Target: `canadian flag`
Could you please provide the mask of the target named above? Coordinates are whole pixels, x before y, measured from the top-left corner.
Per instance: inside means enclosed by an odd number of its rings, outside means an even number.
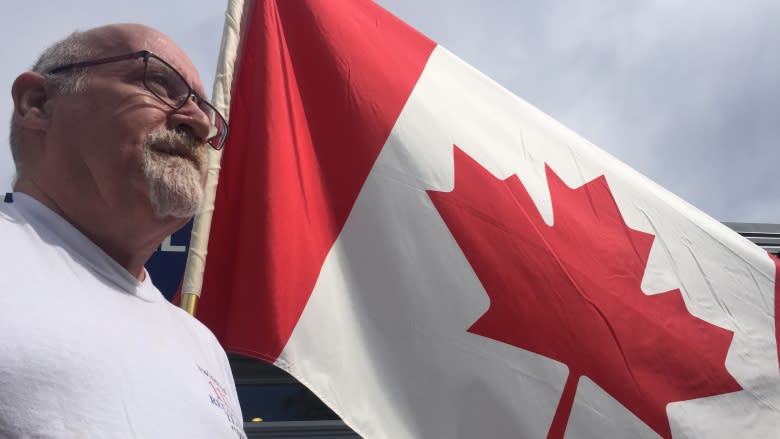
[[[363,438],[777,438],[780,434],[780,373],[777,344],[778,262],[751,243],[573,133],[370,1],[298,0],[231,2],[240,27],[230,103],[230,137],[223,154],[198,317],[214,331],[227,350],[270,361],[304,382]]]

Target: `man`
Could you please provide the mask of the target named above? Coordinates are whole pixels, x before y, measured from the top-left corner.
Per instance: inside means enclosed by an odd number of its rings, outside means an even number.
[[[168,302],[152,284],[143,265],[164,238],[182,226],[199,208],[205,177],[206,144],[221,149],[227,131],[223,118],[203,97],[204,91],[192,62],[168,37],[153,29],[137,24],[118,24],[75,33],[45,51],[30,72],[21,73],[12,86],[14,109],[11,124],[11,147],[18,174],[14,189],[0,206],[0,437],[71,438],[243,438],[242,417],[226,355],[207,328]]]

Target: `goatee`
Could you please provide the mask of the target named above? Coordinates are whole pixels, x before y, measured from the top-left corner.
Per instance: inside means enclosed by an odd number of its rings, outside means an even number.
[[[149,187],[150,201],[155,214],[159,217],[171,216],[181,218],[188,218],[194,216],[199,211],[203,198],[203,186],[202,177],[205,170],[206,153],[204,144],[199,142],[186,132],[174,130],[159,130],[148,134],[144,144],[143,168]]]

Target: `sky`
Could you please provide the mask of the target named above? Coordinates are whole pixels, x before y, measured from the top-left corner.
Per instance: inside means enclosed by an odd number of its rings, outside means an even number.
[[[780,180],[780,67],[780,3],[776,0],[745,0],[738,2],[702,0],[379,0],[380,4],[497,82],[658,183],[720,221],[780,223],[780,189],[774,185]],[[13,170],[7,139],[12,106],[10,87],[17,74],[27,70],[42,49],[73,31],[113,22],[140,22],[156,28],[171,36],[192,58],[208,91],[213,80],[227,2],[216,0],[136,0],[129,2],[98,0],[69,0],[65,2],[26,0],[4,9],[3,37],[0,41],[0,85],[5,88],[0,109],[0,185],[3,192],[10,188]]]

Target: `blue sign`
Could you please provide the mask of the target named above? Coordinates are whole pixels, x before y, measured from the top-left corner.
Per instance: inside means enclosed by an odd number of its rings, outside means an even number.
[[[169,301],[173,298],[182,281],[193,223],[192,219],[184,227],[167,238],[158,248],[145,265],[155,286],[157,286]]]

